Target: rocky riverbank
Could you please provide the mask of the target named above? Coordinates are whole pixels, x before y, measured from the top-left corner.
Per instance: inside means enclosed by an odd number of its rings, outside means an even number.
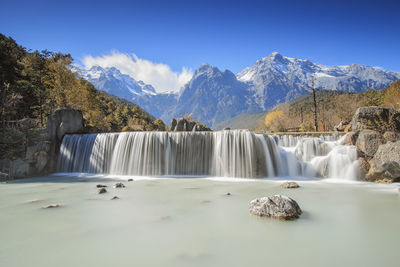
[[[400,181],[400,113],[394,109],[379,107],[361,107],[355,113],[351,122],[351,130],[346,137],[345,144],[356,146],[359,157],[360,165],[366,181],[383,182],[388,183]]]

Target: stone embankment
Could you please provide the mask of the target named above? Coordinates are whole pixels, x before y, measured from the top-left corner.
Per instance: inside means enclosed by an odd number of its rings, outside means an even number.
[[[400,180],[400,113],[394,109],[379,107],[361,107],[356,112],[351,122],[351,131],[347,135],[344,143],[350,145],[355,145],[357,148],[361,169],[367,181],[388,182],[395,182]]]

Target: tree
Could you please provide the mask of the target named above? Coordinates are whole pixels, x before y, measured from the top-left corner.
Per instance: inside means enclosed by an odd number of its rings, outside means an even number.
[[[384,97],[383,96],[384,103],[386,106],[394,108],[399,110],[400,108],[400,81],[396,81],[392,83],[391,84],[386,90]]]
[[[276,132],[281,132],[286,131],[286,126],[287,116],[285,116],[284,112],[279,110],[275,111],[273,111],[268,113],[265,118],[265,125],[267,129]]]

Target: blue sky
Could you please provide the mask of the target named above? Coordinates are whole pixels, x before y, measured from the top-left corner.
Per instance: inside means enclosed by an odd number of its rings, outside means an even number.
[[[181,72],[183,67],[194,70],[201,64],[206,62],[222,69],[229,69],[235,73],[252,64],[258,59],[276,51],[286,56],[309,59],[314,62],[329,65],[341,65],[353,63],[363,64],[400,72],[400,19],[398,13],[400,6],[400,1],[351,1],[287,1],[283,0],[247,1],[189,1],[154,1],[150,0],[142,1],[73,1],[35,1],[1,0],[0,32],[15,39],[19,43],[28,48],[43,50],[60,51],[71,54],[81,64],[86,56],[96,57],[109,54],[113,51],[135,55],[150,62],[163,63],[169,66],[172,72]]]

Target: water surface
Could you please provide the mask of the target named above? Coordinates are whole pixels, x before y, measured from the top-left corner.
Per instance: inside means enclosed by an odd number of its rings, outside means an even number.
[[[298,181],[302,188],[296,189],[280,189],[279,184],[283,181],[233,179],[229,180],[197,178],[159,179],[143,179],[125,183],[126,189],[112,189],[117,180],[92,177],[70,175],[35,178],[0,184],[0,266],[58,266],[262,266],[398,266],[399,260],[398,248],[400,236],[400,198],[397,192],[398,185],[382,185],[366,183],[337,183],[326,181]],[[299,220],[289,222],[251,216],[248,211],[248,203],[254,198],[282,193],[296,200],[304,211]],[[98,195],[95,187],[99,183],[109,185],[107,194]],[[51,203],[63,204],[62,208],[48,209],[40,208]],[[119,196],[119,200],[109,200],[114,196]]]

